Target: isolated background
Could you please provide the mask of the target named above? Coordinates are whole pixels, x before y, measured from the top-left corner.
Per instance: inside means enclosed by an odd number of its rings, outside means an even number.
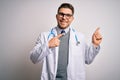
[[[30,61],[29,56],[30,58],[30,51],[34,46],[36,40],[38,36],[41,32],[51,30],[49,29],[57,25],[55,16],[59,5],[64,2],[70,2],[75,8],[75,16],[74,14],[75,19],[73,23],[72,22],[72,26],[74,26],[77,31],[80,31],[85,34],[86,38],[86,42],[90,43],[92,34],[98,26],[99,27],[101,28],[101,32],[103,36],[103,41],[101,45],[101,50],[94,62],[90,65],[86,65],[86,72],[87,80],[120,80],[120,50],[119,45],[120,47],[120,35],[119,37],[120,31],[119,33],[120,25],[120,0],[0,0],[0,80],[39,80],[40,76],[41,66],[41,64],[34,64]]]

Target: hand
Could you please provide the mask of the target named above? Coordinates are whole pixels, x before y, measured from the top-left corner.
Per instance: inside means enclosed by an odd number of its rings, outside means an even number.
[[[100,27],[99,29],[98,27],[92,36],[92,42],[96,48],[98,45],[100,45],[101,41],[102,41],[102,37],[99,31]]]
[[[60,40],[58,39],[64,35],[62,34],[61,34],[57,35],[57,36],[52,38],[48,43],[49,48],[53,48],[59,46],[60,44]]]

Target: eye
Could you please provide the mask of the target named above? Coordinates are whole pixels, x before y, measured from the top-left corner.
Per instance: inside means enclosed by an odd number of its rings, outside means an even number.
[[[59,17],[64,17],[69,18],[74,15],[70,14],[66,14],[64,13],[60,12],[58,13]]]

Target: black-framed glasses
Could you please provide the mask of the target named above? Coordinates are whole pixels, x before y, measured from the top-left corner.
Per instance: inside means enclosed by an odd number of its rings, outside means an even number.
[[[61,17],[64,17],[69,18],[73,16],[72,14],[67,14],[60,12],[57,14]]]

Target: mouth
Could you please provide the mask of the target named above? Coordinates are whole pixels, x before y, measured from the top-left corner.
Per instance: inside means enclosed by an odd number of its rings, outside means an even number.
[[[67,22],[62,20],[59,22],[63,25],[67,24]]]

